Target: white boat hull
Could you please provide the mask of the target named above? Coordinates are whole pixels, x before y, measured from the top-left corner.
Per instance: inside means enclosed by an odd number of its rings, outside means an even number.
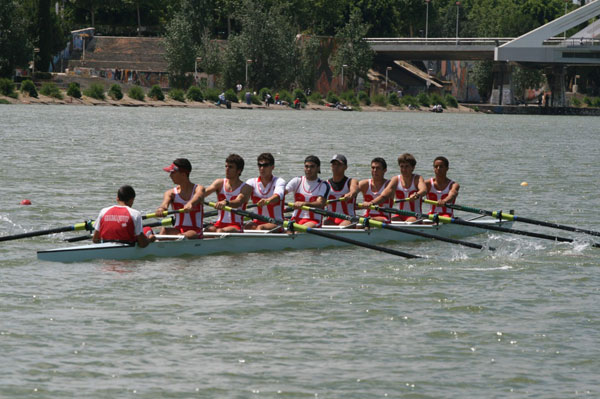
[[[299,233],[291,235],[283,233],[268,233],[257,231],[250,231],[243,233],[205,233],[205,239],[197,240],[180,239],[176,240],[158,240],[144,248],[117,243],[104,243],[54,249],[37,252],[38,259],[47,261],[68,262],[77,262],[98,259],[111,259],[115,260],[136,259],[151,257],[200,256],[218,254],[224,254],[316,248],[352,245],[343,242],[311,234]],[[390,230],[374,229],[368,231],[357,229],[342,229],[334,227],[321,230],[369,244],[381,244],[387,242],[406,242],[427,239],[417,236]],[[409,229],[445,237],[459,238],[484,233],[484,229],[453,224],[410,224],[401,222],[393,224]],[[481,220],[475,223],[501,225],[505,227],[510,227],[512,222],[487,221]]]

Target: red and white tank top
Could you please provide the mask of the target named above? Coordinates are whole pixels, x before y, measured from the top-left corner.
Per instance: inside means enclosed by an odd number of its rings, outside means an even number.
[[[450,180],[446,187],[441,190],[436,190],[434,183],[434,178],[431,178],[430,181],[431,188],[427,196],[428,199],[436,202],[441,200],[447,197],[455,181]],[[436,214],[446,216],[453,217],[453,209],[436,205],[431,205],[431,209],[429,214]],[[448,203],[453,205],[455,200],[454,199]]]
[[[116,205],[102,209],[95,224],[95,229],[99,231],[101,240],[104,241],[116,241],[136,243],[136,236],[142,233],[142,221],[141,214],[137,210],[124,206]]]
[[[257,212],[259,215],[263,215],[280,220],[283,220],[283,209],[285,193],[285,181],[278,177],[273,176],[270,182],[265,187],[263,184],[260,177],[249,179],[246,183],[253,188],[251,199],[254,204],[258,203],[262,199],[267,199],[271,197],[275,194],[279,195],[280,199],[279,203],[275,204],[271,204],[257,208]]]
[[[203,228],[203,204],[198,204],[188,213],[179,213],[175,214],[175,221],[174,228],[180,228],[184,227],[188,228],[192,228],[197,231],[201,232]],[[177,186],[173,190],[174,197],[172,203],[173,210],[177,210],[182,209],[189,200],[183,199],[180,195],[180,191]],[[192,192],[192,198],[196,190],[197,185],[194,185]]]
[[[225,188],[228,182],[228,179],[224,179],[221,189],[217,194],[218,201],[226,200],[230,201],[235,200],[240,193],[242,189],[247,183],[242,182],[235,190],[229,191]],[[243,227],[243,217],[241,216],[227,211],[219,210],[218,217],[218,223],[233,223],[238,224],[241,230]],[[241,209],[246,209],[246,204],[242,205]]]
[[[329,186],[326,182],[319,179],[312,181],[308,181],[305,176],[297,177],[291,180],[286,187],[289,192],[294,192],[294,201],[309,202],[315,201],[319,196],[327,198],[329,190]],[[298,209],[293,212],[292,220],[311,219],[320,222],[322,221],[322,215],[304,210]]]
[[[404,187],[402,183],[402,176],[398,174],[398,183],[396,189],[396,199],[402,200],[409,197],[413,194],[418,192],[418,187],[416,186],[416,182],[419,178],[419,175],[413,175],[410,187]],[[422,200],[421,199],[414,201],[405,201],[399,202],[398,207],[399,209],[416,213],[422,213]]]
[[[389,184],[390,180],[386,179],[378,191],[373,191],[373,180],[369,179],[368,187],[366,191],[363,196],[365,202],[371,202],[381,194]],[[377,210],[367,209],[364,216],[367,217],[384,217],[389,220],[389,214]],[[393,207],[393,198],[390,199],[378,205],[381,207]]]
[[[354,198],[350,201],[342,201],[332,202],[327,205],[327,210],[331,212],[342,213],[346,215],[353,216],[355,215],[355,209],[356,199]],[[345,183],[343,187],[337,192],[329,181],[330,191],[327,200],[329,201],[333,201],[337,200],[345,195],[350,192],[350,188],[351,178],[347,178]]]

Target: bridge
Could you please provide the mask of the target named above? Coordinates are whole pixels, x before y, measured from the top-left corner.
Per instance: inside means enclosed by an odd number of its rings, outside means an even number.
[[[565,106],[565,67],[577,65],[600,66],[600,19],[568,38],[557,36],[600,15],[600,0],[596,0],[517,38],[365,38],[371,47],[377,54],[396,60],[466,60],[493,60],[499,73],[495,78],[495,87],[498,92],[496,101],[501,105],[504,99],[509,105],[513,100],[510,75],[511,65],[523,65],[544,68],[553,94],[552,103],[556,97],[556,105]],[[507,94],[505,91],[505,86],[509,87]]]

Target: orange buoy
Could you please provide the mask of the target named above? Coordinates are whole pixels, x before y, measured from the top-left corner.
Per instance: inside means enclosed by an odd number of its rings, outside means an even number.
[[[20,205],[31,205],[31,201],[28,199],[23,199],[20,203]]]

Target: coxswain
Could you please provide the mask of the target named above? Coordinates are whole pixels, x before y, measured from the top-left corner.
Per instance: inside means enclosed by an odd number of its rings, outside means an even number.
[[[148,227],[148,236],[144,233],[142,223],[142,217],[140,212],[132,208],[136,194],[133,188],[129,185],[125,185],[120,187],[117,193],[117,205],[104,208],[100,211],[99,215],[94,224],[94,231],[92,239],[93,243],[108,242],[119,242],[131,244],[137,243],[139,247],[144,248],[151,242],[155,241],[156,238]]]
[[[286,188],[286,194],[291,193],[294,197],[294,212],[291,219],[296,223],[309,227],[320,227],[322,224],[322,215],[301,209],[304,206],[319,208],[324,209],[326,205],[326,199],[329,193],[329,186],[326,181],[321,180],[318,176],[320,172],[320,160],[317,156],[309,155],[304,159],[304,176],[294,178],[287,183]]]
[[[449,167],[449,162],[447,158],[442,156],[437,156],[433,162],[434,176],[426,182],[427,194],[427,199],[437,202],[437,205],[432,205],[429,214],[437,214],[441,216],[453,217],[453,209],[445,206],[447,204],[454,204],[457,197],[460,187],[458,183],[448,178],[447,174]]]
[[[367,208],[364,217],[373,219],[379,221],[386,222],[390,222],[390,215],[381,211],[369,209],[369,207],[376,198],[383,193],[390,183],[390,180],[385,178],[385,174],[387,171],[387,165],[386,160],[380,157],[376,157],[371,162],[371,172],[372,178],[359,181],[359,189],[363,196],[364,201],[362,206]],[[393,198],[390,198],[378,204],[383,207],[393,207]]]
[[[335,154],[330,161],[332,173],[332,177],[327,181],[330,187],[330,191],[327,199],[328,201],[327,210],[331,212],[342,213],[349,216],[355,216],[356,198],[359,191],[357,179],[349,178],[344,174],[347,169],[347,160],[345,156],[340,154]],[[326,225],[333,225],[346,226],[352,224],[350,220],[332,217],[327,217],[323,224]]]
[[[251,201],[257,205],[257,214],[266,216],[280,220],[283,220],[283,209],[285,193],[285,186],[286,182],[281,178],[272,175],[275,167],[275,159],[271,153],[263,153],[258,156],[257,161],[259,176],[255,178],[247,179],[246,184],[252,187]],[[278,225],[255,219],[249,222],[245,225],[245,229],[272,230],[278,228]]]
[[[160,234],[165,235],[183,235],[190,239],[202,238],[203,228],[203,202],[205,194],[205,190],[203,186],[191,182],[189,177],[192,170],[192,166],[189,160],[185,158],[178,158],[173,161],[171,165],[162,169],[169,174],[169,176],[176,186],[172,189],[167,190],[164,194],[163,201],[156,211],[158,215],[171,208],[176,211],[182,210],[184,213],[176,213],[174,226],[161,228]]]
[[[240,179],[245,163],[243,158],[237,154],[230,154],[225,161],[225,173],[226,177],[223,179],[216,179],[211,185],[206,188],[206,196],[216,192],[218,201],[216,203],[215,208],[219,210],[218,219],[213,225],[208,227],[205,231],[214,232],[243,232],[243,217],[239,215],[222,209],[226,206],[233,208],[238,208],[245,209],[246,205],[252,194],[252,187],[248,185]]]
[[[365,203],[364,206],[385,204],[390,200],[398,200],[398,209],[416,213],[421,213],[422,198],[427,194],[427,188],[423,179],[420,175],[413,173],[417,162],[413,154],[405,153],[398,157],[397,161],[400,169],[400,174],[393,177],[384,192],[370,203]],[[392,220],[412,222],[417,220],[415,216],[393,215]]]

